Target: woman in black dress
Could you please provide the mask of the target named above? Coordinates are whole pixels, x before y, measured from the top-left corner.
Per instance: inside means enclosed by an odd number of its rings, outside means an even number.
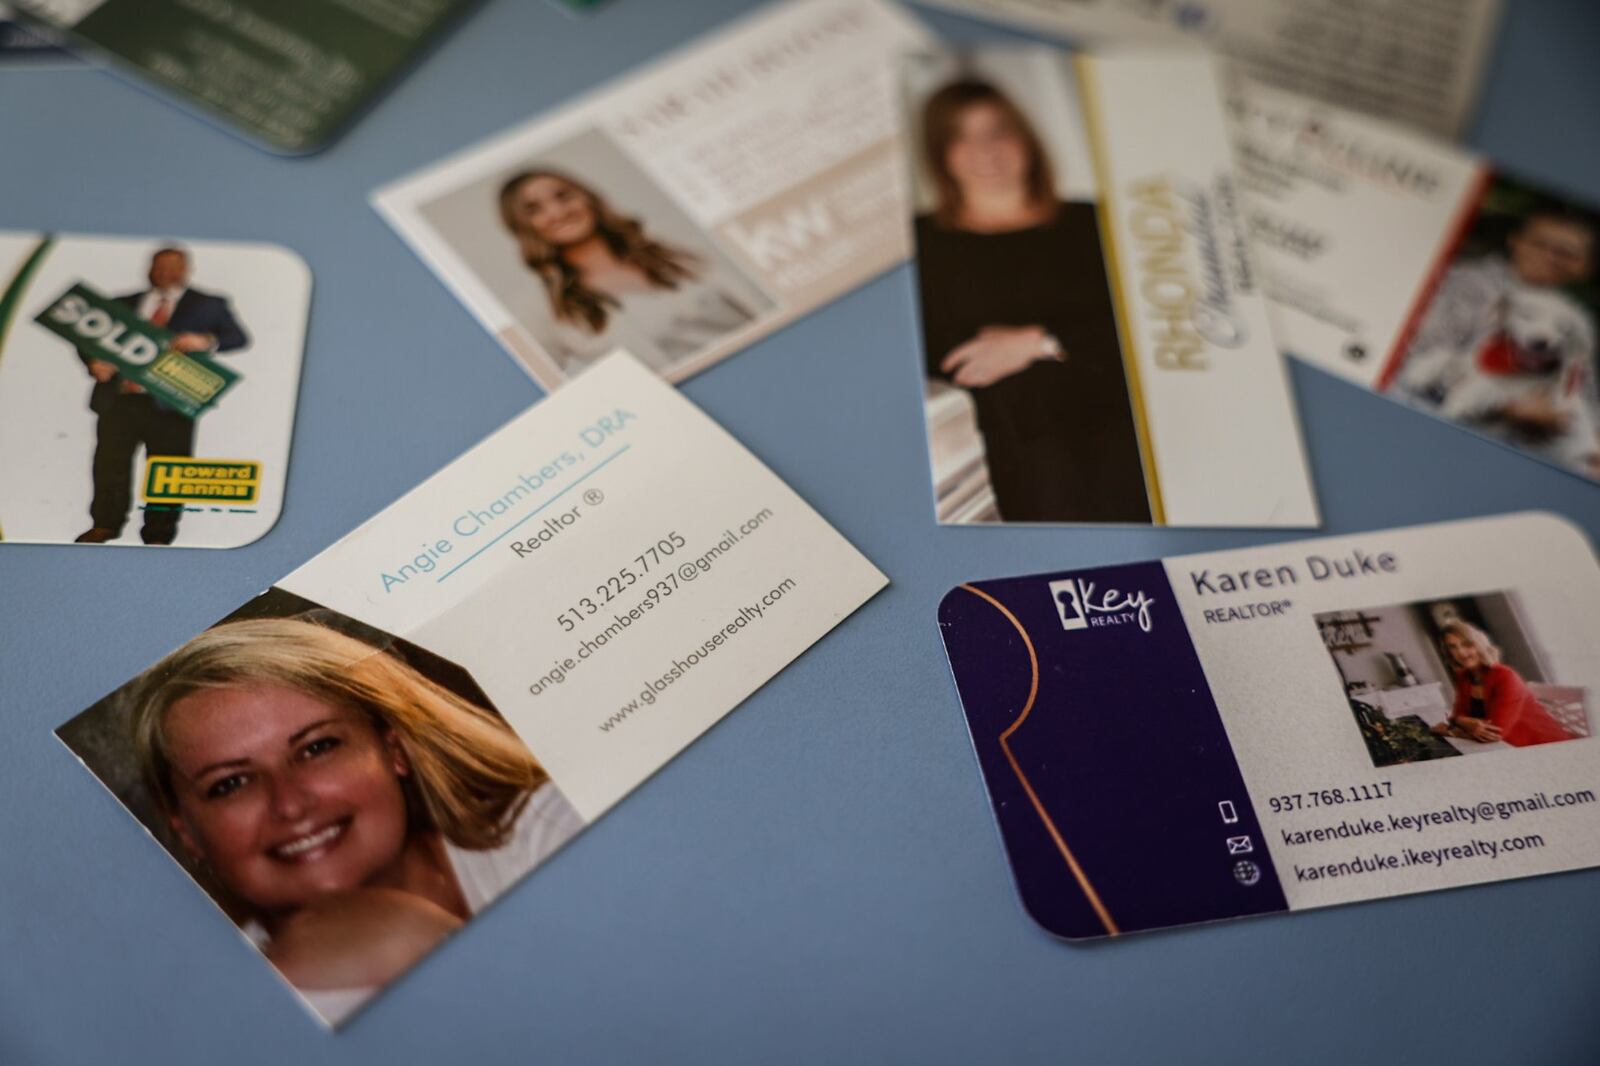
[[[1152,520],[1094,205],[1059,201],[1049,159],[1028,120],[1004,94],[985,82],[965,78],[944,86],[929,99],[922,114],[925,161],[937,187],[937,207],[915,223],[927,373],[970,391],[974,402],[1000,518],[1008,522],[1148,523]]]

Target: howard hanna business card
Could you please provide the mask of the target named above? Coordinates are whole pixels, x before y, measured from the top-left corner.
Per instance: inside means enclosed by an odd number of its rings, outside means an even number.
[[[918,212],[915,227],[924,363],[924,395],[936,512],[942,522],[1076,522],[1218,526],[1314,526],[1319,519],[1291,391],[1244,237],[1218,83],[1210,59],[1195,53],[1072,57],[1044,47],[922,56],[907,62],[905,88]]]
[[[751,453],[632,357],[621,352],[502,428],[335,545],[66,724],[58,734],[326,1023],[338,1024],[699,736],[884,586],[887,579]]]
[[[543,387],[554,387],[620,344],[673,382],[688,377],[899,262],[907,255],[897,119],[892,94],[893,65],[902,50],[930,45],[930,38],[900,7],[879,0],[790,0],[764,9],[618,82],[375,192],[374,205],[506,349]]]
[[[225,548],[252,543],[274,525],[282,505],[312,280],[303,260],[284,248],[266,244],[0,232],[0,540],[40,543],[132,544]]]
[[[170,94],[200,114],[219,121],[265,147],[288,154],[310,153],[326,145],[383,91],[474,0],[342,0],[336,3],[286,2],[279,0],[6,0],[22,16],[79,52],[105,61],[112,69]]]
[[[1584,535],[1553,515],[1522,514],[1126,565],[967,584],[952,590],[941,604],[939,625],[1022,903],[1044,929],[1067,938],[1087,938],[1391,896],[1600,865],[1600,747],[1593,738],[1600,677],[1600,568]]]
[[[1289,353],[1348,380],[1593,480],[1600,477],[1600,385],[1595,366],[1600,287],[1596,277],[1600,211],[1571,197],[1497,171],[1483,159],[1386,124],[1240,78],[1230,98],[1245,204],[1278,339]]]

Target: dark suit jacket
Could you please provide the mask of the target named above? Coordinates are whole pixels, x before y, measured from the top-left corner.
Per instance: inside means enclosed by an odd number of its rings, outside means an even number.
[[[211,334],[218,339],[217,352],[230,352],[249,345],[249,337],[235,318],[226,298],[190,288],[185,291],[173,309],[165,328],[175,332],[193,332]],[[109,381],[96,384],[90,396],[90,409],[98,414],[104,412],[120,394],[114,377]],[[124,295],[115,298],[120,302],[136,309],[149,289]]]

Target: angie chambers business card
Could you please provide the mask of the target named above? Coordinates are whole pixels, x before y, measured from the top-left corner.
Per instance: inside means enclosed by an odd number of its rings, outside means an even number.
[[[1294,403],[1244,236],[1218,85],[1211,60],[1197,53],[1070,57],[1053,49],[1027,48],[923,56],[909,61],[904,72],[917,212],[915,227],[927,423],[936,511],[941,522],[1082,522],[1211,526],[1313,526],[1319,521]]]
[[[1239,78],[1230,97],[1242,186],[1278,340],[1295,356],[1367,388],[1589,478],[1600,478],[1600,384],[1595,373],[1600,213],[1594,206],[1498,171],[1481,158],[1371,119]]]
[[[1044,929],[1067,938],[1090,938],[1501,880],[1600,865],[1600,749],[1593,738],[1600,677],[1600,568],[1582,532],[1549,514],[1521,514],[1125,565],[966,584],[947,594],[938,613],[951,668],[1023,904]]]
[[[893,66],[900,52],[931,41],[900,7],[879,0],[794,0],[770,6],[618,82],[375,192],[376,208],[524,368],[547,389],[582,371],[614,346],[623,345],[671,381],[687,377],[901,261],[907,253],[897,123],[892,94]]]
[[[0,538],[11,541],[228,548],[251,543],[276,523],[283,497],[311,289],[310,273],[299,256],[279,246],[251,243],[0,232]]]
[[[338,1025],[886,585],[886,578],[755,457],[630,355],[619,353],[505,426],[352,533],[62,727],[58,735],[188,873],[323,1020]]]

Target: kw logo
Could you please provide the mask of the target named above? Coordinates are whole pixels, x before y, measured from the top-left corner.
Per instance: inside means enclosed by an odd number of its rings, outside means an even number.
[[[1064,630],[1071,631],[1136,623],[1144,633],[1152,630],[1151,608],[1155,600],[1141,591],[1126,593],[1111,587],[1099,593],[1095,583],[1081,579],[1069,579],[1050,582],[1048,586]]]
[[[808,203],[788,210],[781,217],[763,220],[748,226],[736,224],[729,227],[728,233],[760,269],[780,267],[809,252],[814,244],[833,237],[836,224],[826,204],[820,200],[813,200]]]

